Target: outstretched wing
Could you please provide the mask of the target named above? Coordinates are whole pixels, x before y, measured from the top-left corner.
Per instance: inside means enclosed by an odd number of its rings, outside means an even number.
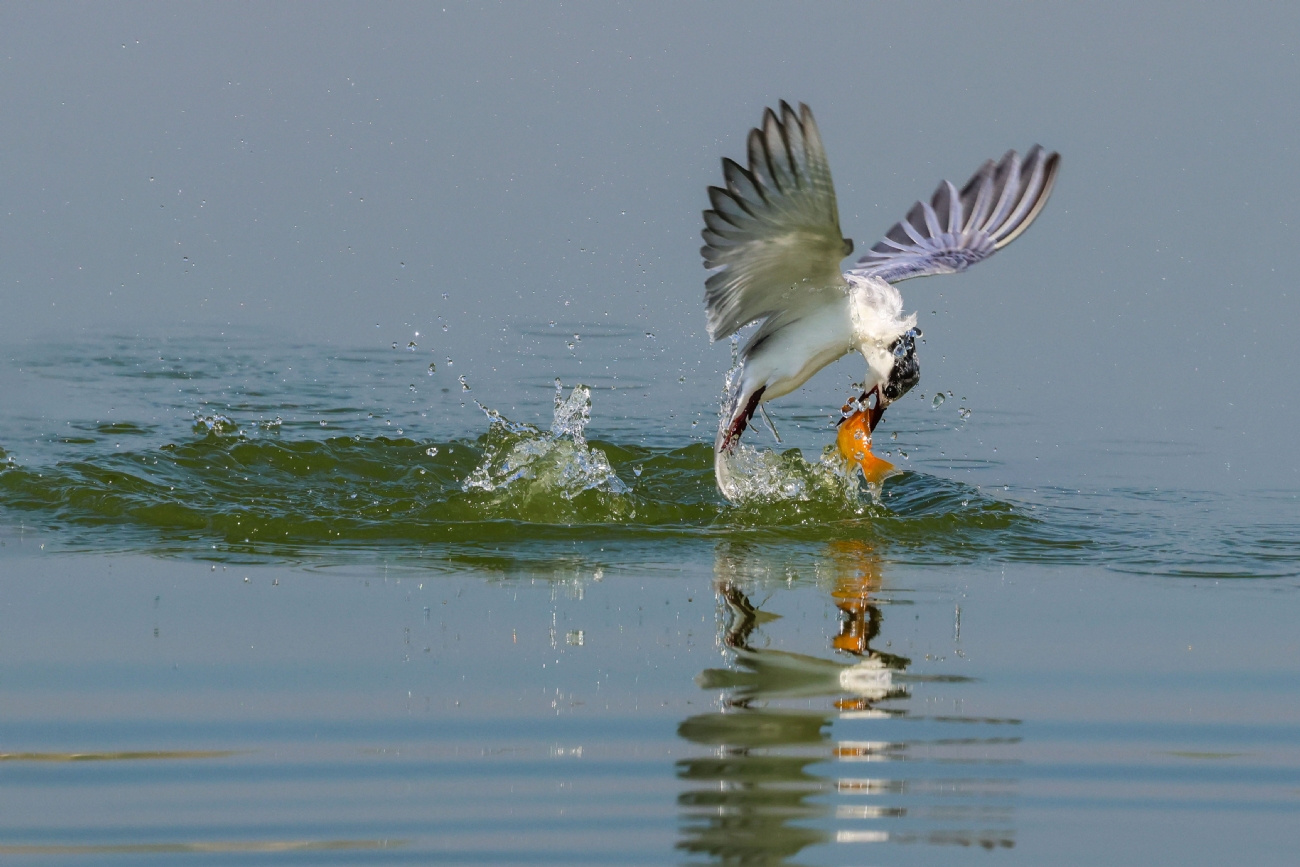
[[[904,221],[897,223],[848,273],[879,278],[892,283],[916,277],[959,272],[988,257],[1015,239],[1032,223],[1046,203],[1054,185],[1059,164],[1059,153],[1046,154],[1042,147],[1035,145],[1022,161],[1016,151],[1009,151],[996,166],[990,159],[970,179],[959,193],[950,182],[942,181],[929,203],[916,202]]]
[[[838,263],[852,252],[852,242],[841,237],[837,206],[829,166],[811,110],[801,103],[798,115],[782,100],[779,117],[770,109],[766,110],[761,128],[752,129],[748,138],[748,170],[730,159],[722,159],[726,188],[709,187],[712,209],[704,211],[703,255],[705,267],[716,270],[706,281],[707,328],[712,341],[726,337],[752,321],[837,298],[846,286]]]

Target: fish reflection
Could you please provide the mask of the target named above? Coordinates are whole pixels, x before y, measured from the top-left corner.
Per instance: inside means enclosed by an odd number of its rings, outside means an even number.
[[[765,566],[747,557],[744,548],[721,548],[715,562],[715,588],[723,604],[719,639],[734,658],[734,667],[704,670],[696,680],[704,689],[724,691],[722,711],[690,717],[679,725],[678,734],[687,741],[712,748],[713,755],[682,760],[677,764],[677,775],[691,786],[677,798],[683,819],[680,849],[720,864],[789,864],[806,847],[835,840],[835,835],[802,822],[832,815],[827,802],[837,782],[808,769],[827,760],[833,710],[815,711],[774,706],[773,702],[835,696],[834,708],[869,714],[877,703],[908,696],[907,688],[894,682],[893,673],[907,668],[909,659],[876,651],[870,646],[880,631],[883,616],[870,597],[880,586],[880,562],[865,545],[833,547],[827,560],[834,572],[832,595],[843,616],[831,646],[858,659],[851,663],[757,646],[755,636],[764,624],[778,617],[753,605],[741,585],[764,577]],[[873,745],[851,745],[846,748],[870,753]]]
[[[990,849],[1014,846],[1013,832],[1007,828],[1016,781],[990,766],[1010,763],[997,752],[1019,742],[1015,737],[974,737],[971,725],[962,725],[962,737],[927,740],[834,739],[829,728],[839,720],[850,726],[878,726],[874,719],[904,721],[907,711],[894,703],[911,697],[907,683],[963,679],[909,674],[910,659],[873,648],[882,631],[881,561],[865,542],[832,544],[814,564],[819,584],[826,586],[840,619],[829,643],[834,659],[771,648],[764,627],[781,617],[755,605],[746,591],[787,583],[794,571],[771,556],[771,549],[720,546],[715,558],[715,587],[719,600],[719,640],[732,664],[704,670],[696,679],[703,689],[720,691],[721,710],[689,717],[678,726],[678,736],[710,753],[677,762],[677,775],[687,786],[677,799],[682,823],[678,849],[704,862],[728,865],[794,865],[803,849],[820,844],[921,843]],[[929,717],[926,725],[982,724],[1002,726],[1016,721]],[[989,764],[978,776],[954,776],[936,771],[964,764]],[[862,774],[867,769],[898,769],[890,774]]]

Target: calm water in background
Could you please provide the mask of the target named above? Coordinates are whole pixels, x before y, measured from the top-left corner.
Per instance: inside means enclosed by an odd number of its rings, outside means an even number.
[[[0,715],[0,857],[8,863],[93,863],[1294,864],[1300,836],[1300,544],[1294,216],[1300,11],[1289,6],[780,4],[344,5],[298,7],[10,5],[0,32]],[[764,495],[733,509],[716,496],[709,448],[728,347],[704,339],[698,229],[720,158],[744,153],[744,133],[781,97],[813,106],[832,162],[844,230],[865,250],[943,177],[959,183],[984,159],[1039,142],[1064,154],[1054,199],[1024,238],[966,275],[903,284],[925,334],[921,385],[887,412],[876,446],[904,471],[874,494],[846,484],[819,461],[861,361],[844,360],[771,408],[784,443],[757,428],[746,435]]]

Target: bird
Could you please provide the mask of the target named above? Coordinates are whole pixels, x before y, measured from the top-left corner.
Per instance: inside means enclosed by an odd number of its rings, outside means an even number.
[[[702,234],[707,332],[711,341],[726,339],[752,323],[759,323],[740,350],[726,384],[714,446],[717,488],[730,501],[739,496],[730,461],[751,418],[768,402],[796,390],[823,367],[857,349],[868,365],[860,397],[843,408],[837,440],[842,456],[871,479],[890,465],[870,455],[870,437],[887,407],[908,392],[921,378],[916,346],[922,336],[915,313],[906,314],[897,283],[912,278],[961,272],[1011,243],[1038,217],[1053,190],[1061,156],[1036,144],[1023,156],[1011,149],[999,161],[987,160],[960,190],[943,180],[928,202],[920,201],[851,267],[841,270],[841,261],[853,253],[853,240],[842,237],[835,192],[825,149],[811,109],[801,102],[797,112],[783,99],[776,110],[769,107],[747,137],[747,167],[725,156],[721,161],[725,186],[709,186]]]

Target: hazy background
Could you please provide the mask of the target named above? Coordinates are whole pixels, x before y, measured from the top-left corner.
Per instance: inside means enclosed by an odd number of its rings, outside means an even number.
[[[959,184],[986,158],[1039,142],[1064,154],[1060,182],[1041,220],[1011,248],[964,276],[905,283],[904,296],[926,332],[921,390],[952,389],[980,414],[1023,420],[1023,443],[1004,432],[1008,450],[1127,455],[1162,480],[1203,488],[1296,486],[1296,229],[1300,8],[1281,5],[1095,4],[494,4],[220,5],[7,3],[0,12],[0,287],[0,403],[17,388],[12,360],[36,343],[73,343],[88,336],[222,334],[365,348],[414,339],[502,398],[553,320],[557,340],[604,326],[654,334],[653,348],[615,361],[663,402],[712,400],[728,349],[708,346],[703,330],[700,213],[723,156],[742,157],[745,132],[781,97],[813,106],[833,165],[844,229],[863,251],[944,177]],[[831,401],[861,369],[856,361],[818,379],[812,403]],[[526,371],[546,382],[561,369]]]

